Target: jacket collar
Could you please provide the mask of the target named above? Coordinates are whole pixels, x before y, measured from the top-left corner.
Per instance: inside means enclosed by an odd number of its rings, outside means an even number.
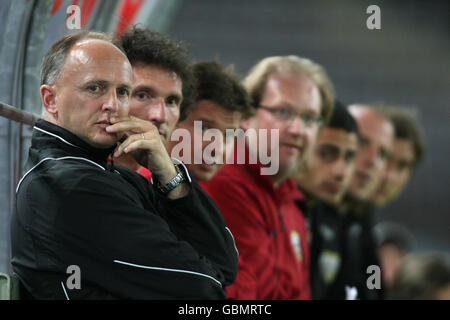
[[[238,163],[237,160],[237,156],[239,152],[244,152],[245,157],[245,164],[246,168],[256,181],[268,191],[273,195],[277,203],[282,203],[286,201],[299,201],[303,200],[304,196],[302,192],[298,189],[294,180],[290,178],[284,181],[276,188],[272,179],[269,175],[261,175],[261,168],[263,168],[263,165],[255,160],[250,153],[246,144],[245,145],[244,150],[241,150],[242,146],[236,141],[234,147],[235,152],[234,153],[234,163]]]
[[[33,135],[33,147],[44,152],[46,151],[50,153],[45,156],[54,156],[52,150],[63,150],[66,154],[84,157],[97,163],[106,168],[108,156],[115,150],[115,145],[107,149],[96,148],[90,145],[76,135],[65,129],[42,119],[40,119],[35,123]]]

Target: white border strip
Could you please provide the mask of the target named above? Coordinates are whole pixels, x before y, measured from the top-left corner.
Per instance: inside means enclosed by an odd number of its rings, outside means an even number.
[[[118,260],[113,260],[113,262],[139,268],[155,270],[162,271],[177,272],[191,274],[200,276],[208,278],[212,280],[220,286],[222,287],[222,286],[221,282],[214,278],[208,275],[196,272],[186,270],[172,269],[167,268],[155,267],[139,265],[122,261]]]

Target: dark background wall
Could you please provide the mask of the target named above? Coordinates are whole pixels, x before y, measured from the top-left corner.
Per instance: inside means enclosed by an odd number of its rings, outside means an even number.
[[[398,222],[411,231],[416,239],[416,249],[449,251],[450,246],[449,155],[450,77],[449,4],[445,1],[365,1],[358,0],[330,1],[269,0],[249,1],[228,0],[224,1],[196,0],[182,2],[168,31],[170,35],[190,45],[192,58],[199,60],[218,58],[225,64],[234,64],[236,71],[243,75],[260,59],[267,56],[294,54],[310,58],[324,66],[335,84],[338,98],[347,103],[384,101],[416,108],[420,119],[425,129],[428,150],[425,160],[418,169],[404,192],[397,201],[379,212],[378,219]],[[381,10],[381,30],[368,30],[366,26],[367,15],[366,8],[372,4],[378,5]]]

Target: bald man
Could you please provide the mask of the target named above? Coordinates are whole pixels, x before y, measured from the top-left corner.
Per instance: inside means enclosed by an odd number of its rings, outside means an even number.
[[[394,135],[393,124],[372,106],[368,105],[357,104],[349,107],[350,112],[356,120],[360,136],[360,146],[355,158],[355,169],[348,193],[341,210],[345,212],[344,232],[346,245],[343,256],[341,270],[337,283],[341,286],[355,287],[358,292],[358,299],[376,300],[384,298],[384,286],[381,282],[381,276],[372,282],[370,288],[366,283],[372,274],[368,268],[380,267],[380,263],[377,255],[376,244],[373,233],[373,209],[370,202],[371,197],[376,190],[384,174],[388,159],[391,152]]]
[[[45,55],[41,69],[41,98],[45,111],[45,119],[36,123],[29,152],[28,170],[18,184],[15,210],[11,222],[13,268],[29,295],[36,299],[218,299],[225,297],[223,287],[233,282],[237,269],[237,254],[234,241],[218,209],[197,184],[191,180],[185,168],[173,164],[165,149],[157,127],[152,123],[128,115],[130,94],[132,87],[132,69],[130,63],[120,47],[116,46],[114,41],[104,34],[82,31],[65,37],[55,43]],[[118,157],[123,154],[130,154],[141,164],[153,172],[153,185],[134,171],[107,162],[108,156]]]

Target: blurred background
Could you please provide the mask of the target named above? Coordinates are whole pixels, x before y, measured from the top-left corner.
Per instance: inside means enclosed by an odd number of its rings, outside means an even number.
[[[250,0],[246,1],[176,0],[79,0],[1,0],[0,8],[0,101],[40,115],[39,80],[39,64],[43,55],[53,42],[71,31],[67,28],[68,7],[75,3],[81,10],[81,27],[119,34],[136,22],[165,33],[189,45],[192,60],[218,59],[225,65],[233,64],[242,77],[260,59],[267,56],[293,54],[309,58],[324,66],[334,83],[338,98],[346,104],[356,103],[385,102],[414,108],[424,128],[427,147],[426,157],[399,198],[393,203],[378,212],[376,220],[395,222],[405,227],[414,237],[414,250],[450,251],[449,150],[450,91],[450,25],[448,1],[399,0],[395,1],[333,0],[308,1],[298,0]],[[0,272],[9,272],[9,223],[17,181],[21,177],[30,141],[31,127],[0,117],[0,170]],[[377,4],[381,10],[381,30],[369,30],[366,26],[367,6]]]

